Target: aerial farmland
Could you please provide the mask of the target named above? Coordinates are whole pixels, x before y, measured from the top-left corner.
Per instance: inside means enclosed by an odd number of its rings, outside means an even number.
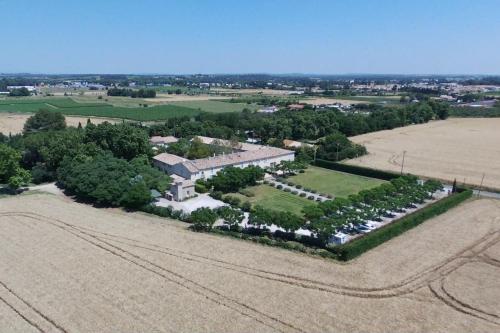
[[[500,30],[500,0],[408,1],[312,1],[130,1],[0,1],[2,41],[0,56],[0,333],[472,333],[500,333],[500,44],[494,39]]]
[[[435,122],[356,136],[351,138],[355,142],[365,145],[369,151],[368,155],[350,160],[346,163],[357,165],[398,172],[402,168],[404,154],[404,171],[422,176],[440,179],[450,182],[456,181],[460,183],[470,184],[479,187],[483,179],[483,186],[495,189],[500,189],[500,146],[496,143],[500,142],[499,119],[475,118],[468,118],[462,119],[452,118],[442,122]]]
[[[2,261],[0,269],[4,273],[0,282],[0,324],[10,332],[62,332],[85,331],[115,332],[125,330],[159,332],[203,330],[212,331],[303,332],[345,331],[354,326],[360,331],[383,332],[388,330],[415,332],[422,330],[421,317],[428,317],[424,325],[427,331],[495,331],[498,326],[498,304],[500,285],[495,277],[500,257],[499,236],[500,230],[496,218],[500,212],[499,201],[484,199],[473,200],[383,245],[347,265],[241,241],[189,232],[184,223],[136,214],[91,208],[47,193],[1,199],[0,216]]]

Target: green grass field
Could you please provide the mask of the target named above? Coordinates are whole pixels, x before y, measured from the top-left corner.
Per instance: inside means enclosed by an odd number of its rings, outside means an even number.
[[[276,189],[268,185],[257,185],[259,186],[248,187],[247,189],[256,195],[252,197],[248,197],[238,193],[232,193],[228,195],[240,198],[242,202],[246,201],[250,202],[253,206],[258,205],[270,210],[287,211],[298,215],[303,216],[301,211],[303,207],[314,204],[314,202],[296,195]]]
[[[357,193],[362,190],[372,188],[384,183],[382,180],[355,175],[327,169],[313,166],[309,166],[304,173],[290,177],[289,180],[306,188],[314,189],[320,193],[330,194],[337,197],[345,197]]]
[[[101,117],[120,118],[141,121],[146,121],[165,120],[171,118],[183,116],[196,116],[201,111],[191,108],[167,104],[143,108],[145,107],[118,107],[104,103],[78,103],[70,98],[42,98],[38,99],[8,99],[0,101],[0,112],[13,112],[26,113],[35,112],[41,109],[46,109],[50,111],[57,111],[67,115],[94,116]]]
[[[141,121],[150,121],[163,120],[183,116],[187,116],[192,117],[198,115],[201,111],[215,113],[240,112],[245,108],[256,109],[257,105],[253,104],[249,105],[244,103],[229,103],[218,101],[192,101],[174,102],[152,106],[144,107],[138,105],[147,103],[139,99],[133,99],[125,97],[106,97],[102,100],[98,100],[94,98],[80,97],[71,98],[69,97],[43,97],[41,98],[8,98],[0,100],[0,112],[8,112],[31,113],[38,111],[40,109],[46,109],[50,111],[57,111],[67,115],[92,116],[102,117],[119,118]]]
[[[189,101],[169,102],[168,105],[173,105],[190,108],[197,109],[207,112],[214,113],[221,113],[240,112],[244,109],[247,108],[251,110],[255,110],[258,109],[258,104],[234,103],[225,102],[221,101],[207,100],[205,101]]]

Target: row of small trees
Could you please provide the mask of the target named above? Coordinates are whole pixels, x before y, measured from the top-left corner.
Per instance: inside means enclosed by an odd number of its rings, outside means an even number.
[[[200,208],[196,210],[191,213],[190,220],[193,224],[194,230],[200,230],[211,231],[215,223],[219,218],[223,220],[226,225],[231,229],[232,229],[242,222],[244,218],[244,214],[241,210],[228,206],[224,206],[213,210],[206,207]]]
[[[293,233],[302,228],[310,230],[316,239],[325,245],[330,236],[342,227],[361,224],[368,220],[379,220],[383,217],[389,215],[393,212],[403,212],[409,208],[413,208],[431,198],[436,191],[442,188],[441,182],[430,180],[420,185],[415,176],[403,176],[369,190],[364,190],[347,198],[339,198],[308,206],[303,209],[305,219],[289,212],[276,211],[257,206],[250,211],[248,223],[257,229],[264,230],[268,227],[275,226],[288,233]],[[216,220],[221,218],[232,231],[243,219],[243,213],[239,208],[224,207],[213,211],[207,208],[200,209],[192,213],[191,218],[198,230],[211,230]]]
[[[322,202],[318,204],[317,209],[304,211],[305,215],[311,222],[306,226],[319,237],[326,240],[331,235],[336,232],[339,228],[351,225],[355,226],[363,223],[369,220],[376,221],[380,221],[383,216],[390,216],[394,212],[403,212],[407,209],[412,208],[416,208],[416,204],[422,204],[426,200],[431,199],[436,191],[442,188],[442,184],[434,180],[429,180],[422,185],[419,185],[416,177],[412,176],[404,176],[392,180],[373,189],[360,191],[358,194],[352,195],[347,198],[338,198],[334,200]]]
[[[125,89],[117,88],[110,88],[112,89],[108,89],[107,94],[109,96],[128,96],[134,98],[152,98],[156,97],[156,91],[153,89],[141,89],[137,90],[129,89],[123,88]]]

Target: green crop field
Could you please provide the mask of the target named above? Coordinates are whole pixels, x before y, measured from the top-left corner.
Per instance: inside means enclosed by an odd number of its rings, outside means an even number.
[[[255,195],[252,197],[248,197],[238,193],[232,193],[228,195],[240,198],[243,202],[248,201],[254,206],[259,205],[267,209],[282,211],[287,211],[298,215],[303,216],[301,211],[303,207],[314,204],[314,202],[305,198],[277,189],[269,185],[260,185],[256,186],[250,187],[246,189]]]
[[[306,188],[314,189],[320,193],[330,194],[337,197],[346,197],[351,194],[355,194],[364,189],[369,189],[377,186],[383,183],[384,181],[377,179],[360,176],[322,168],[313,166],[309,166],[305,172],[289,178],[289,180]]]
[[[167,104],[149,107],[118,107],[104,103],[79,103],[70,98],[41,98],[37,99],[10,99],[0,100],[0,112],[17,112],[22,113],[35,112],[41,109],[46,109],[50,111],[57,111],[67,115],[95,116],[100,117],[120,118],[141,121],[148,121],[163,120],[183,116],[196,116],[200,111],[195,109],[176,105]]]
[[[255,110],[259,108],[257,104],[237,103],[232,103],[221,101],[208,100],[204,101],[187,101],[171,102],[167,104],[197,109],[207,112],[214,113],[219,113],[240,112],[244,109],[247,108],[251,110]]]

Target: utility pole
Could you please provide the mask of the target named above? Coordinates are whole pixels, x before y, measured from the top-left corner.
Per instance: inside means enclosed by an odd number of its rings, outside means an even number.
[[[401,175],[403,175],[404,164],[405,160],[406,151],[403,151],[403,155],[401,169]]]
[[[477,196],[478,195],[479,197],[482,190],[483,184],[483,183],[485,175],[485,173],[483,173],[482,179],[480,185],[478,192]]]

